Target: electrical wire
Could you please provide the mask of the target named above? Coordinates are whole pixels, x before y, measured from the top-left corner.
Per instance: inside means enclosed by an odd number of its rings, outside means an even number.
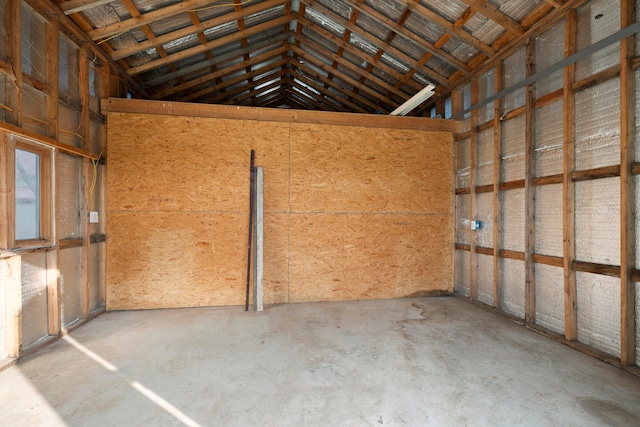
[[[96,43],[96,45],[99,45],[106,42],[111,40],[115,38],[124,34],[130,30],[125,30],[121,32],[113,35]]]
[[[4,109],[10,112],[11,112],[15,111],[10,107],[6,105],[0,103],[0,108]]]
[[[94,203],[93,199],[93,195],[97,181],[97,167],[104,151],[103,149],[96,160],[92,159],[91,160],[93,167],[93,175],[89,190],[90,207],[90,211],[93,211]]]

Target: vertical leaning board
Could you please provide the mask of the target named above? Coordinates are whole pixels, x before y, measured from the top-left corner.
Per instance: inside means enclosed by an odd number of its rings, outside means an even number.
[[[452,293],[453,235],[451,180],[451,132],[440,131],[393,129],[354,126],[110,112],[108,117],[107,232],[107,309],[130,309],[230,305],[243,305],[246,267],[246,239],[248,215],[248,177],[246,166],[251,148],[256,151],[256,163],[264,172],[264,303],[385,298]]]

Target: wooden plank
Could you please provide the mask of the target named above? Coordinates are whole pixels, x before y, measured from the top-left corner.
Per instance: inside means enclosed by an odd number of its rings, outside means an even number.
[[[481,254],[491,256],[493,256],[494,250],[493,248],[484,247],[476,246],[475,251],[477,254]]]
[[[98,156],[87,151],[58,141],[56,140],[22,128],[4,122],[0,122],[0,130],[12,134],[58,149],[59,151],[78,156],[91,158],[97,160]]]
[[[563,89],[561,88],[535,99],[535,107],[536,109],[550,104],[559,100],[563,98]]]
[[[354,103],[350,101],[346,98],[339,97],[329,91],[325,86],[318,84],[313,80],[308,78],[303,75],[300,75],[295,77],[309,87],[313,88],[323,94],[330,99],[337,103],[341,103],[343,107],[348,107],[355,111],[363,113],[368,113],[365,109]],[[294,79],[294,84],[297,84],[295,80]]]
[[[59,21],[54,17],[46,26],[46,72],[46,81],[50,87],[49,96],[45,97],[46,136],[58,140],[58,129],[59,119],[58,104],[59,58],[60,30]]]
[[[500,257],[508,259],[518,260],[520,261],[524,261],[525,257],[525,256],[524,252],[509,250],[501,249],[499,252]]]
[[[577,292],[575,271],[573,265],[575,258],[575,198],[574,183],[572,177],[575,167],[575,97],[572,88],[575,77],[575,63],[564,69],[564,108],[563,123],[564,131],[563,184],[563,232],[564,284],[565,332],[565,338],[569,341],[574,341],[578,339],[577,320]],[[573,55],[576,51],[576,10],[571,10],[566,13],[565,28],[565,57]]]
[[[470,240],[471,249],[470,254],[470,275],[469,294],[471,300],[478,300],[478,258],[475,250],[476,244],[476,234],[472,232]],[[478,164],[478,132],[472,131],[470,141],[471,146],[470,173],[469,184],[471,189],[476,187]],[[476,193],[472,192],[470,196],[470,220],[476,220],[478,217],[478,199]],[[479,100],[479,91],[478,78],[471,78],[471,105],[475,105]],[[479,111],[477,109],[471,112],[470,123],[471,130],[477,128]]]
[[[101,243],[106,241],[106,235],[104,234],[92,234],[90,237],[90,243],[92,244]]]
[[[562,257],[550,256],[538,254],[533,254],[533,262],[546,265],[558,267],[562,268],[564,265],[564,261]]]
[[[325,39],[331,41],[339,47],[363,60],[397,79],[402,81],[409,86],[418,91],[422,89],[421,85],[411,79],[404,79],[404,76],[394,68],[387,65],[374,55],[370,55],[355,47],[347,41],[335,36],[330,32],[318,25],[301,16],[297,16],[296,21],[305,27],[320,35]],[[296,32],[294,36],[297,40],[302,41],[306,39]]]
[[[636,175],[640,174],[640,162],[632,162],[631,167],[631,173],[632,175]]]
[[[482,0],[461,0],[466,4],[473,7],[483,15],[492,20],[510,32],[518,36],[522,35],[527,30],[521,24],[515,21],[503,13],[490,3]]]
[[[574,182],[596,179],[612,177],[616,177],[620,176],[620,165],[614,165],[586,170],[576,171],[572,172],[571,176]]]
[[[403,37],[411,42],[421,46],[427,51],[444,62],[455,68],[464,72],[468,72],[471,70],[468,65],[443,50],[439,49],[427,40],[422,37],[417,35],[380,12],[366,5],[364,2],[353,1],[349,3],[354,9],[358,10],[371,17],[377,23],[394,33]]]
[[[609,68],[588,77],[578,81],[574,82],[572,86],[574,93],[597,85],[617,77],[620,75],[620,65],[616,65]]]
[[[350,126],[356,123],[362,127],[433,131],[440,132],[456,132],[459,128],[459,122],[449,120],[439,119],[348,113],[350,114],[311,111],[262,109],[250,107],[238,107],[158,101],[112,98],[102,101],[102,114],[113,113],[134,113],[179,116],[220,118],[244,120],[274,121],[288,123],[308,123],[342,125]],[[7,125],[0,123],[0,128]]]
[[[1,314],[5,325],[5,342],[6,356],[9,358],[17,358],[20,354],[22,339],[22,297],[21,274],[21,255],[12,254],[7,254],[0,258],[0,278],[3,282],[5,305],[5,312]]]
[[[303,0],[302,2],[323,14],[333,21],[343,26],[350,31],[358,35],[371,43],[376,47],[383,50],[387,53],[394,56],[400,60],[406,65],[415,69],[425,74],[430,79],[446,87],[450,87],[450,83],[448,78],[427,67],[423,64],[396,48],[387,43],[385,40],[363,30],[355,24],[351,24],[348,20],[321,4],[315,0]]]
[[[636,361],[636,301],[636,287],[632,277],[632,271],[635,265],[635,182],[630,170],[635,158],[635,76],[632,67],[632,60],[635,55],[634,49],[636,35],[622,40],[620,46],[621,57],[620,62],[620,151],[621,155],[620,164],[620,228],[621,236],[620,269],[621,289],[620,355],[622,365],[634,365]],[[635,23],[635,0],[621,0],[621,28]]]
[[[84,245],[85,239],[83,238],[66,238],[58,241],[58,248],[61,250],[72,248],[82,247]]]
[[[437,13],[417,2],[414,0],[401,0],[406,6],[419,15],[424,16],[444,29],[452,36],[458,37],[467,43],[477,48],[485,53],[489,56],[495,54],[495,49],[474,37],[466,31],[461,28],[465,24],[460,25],[456,25],[456,23],[452,23]]]
[[[6,116],[8,121],[17,126],[22,126],[22,81],[23,77],[22,66],[22,50],[21,9],[21,2],[16,0],[10,0],[6,5],[6,24],[7,50],[8,60],[12,68],[9,78],[13,83],[6,85],[6,101],[7,105],[11,110],[7,111]]]
[[[534,85],[528,85],[526,89],[525,112],[525,197],[524,205],[525,221],[525,299],[525,323],[536,323],[536,304],[535,265],[533,258],[535,251],[535,189],[532,184],[536,169],[535,162],[534,119]],[[528,39],[526,45],[526,72],[527,78],[535,73],[535,43],[533,39]]]
[[[287,46],[283,46],[266,52],[256,56],[252,59],[243,61],[217,70],[204,76],[190,80],[178,85],[153,94],[153,99],[165,98],[190,89],[196,88],[206,83],[210,83],[218,78],[228,74],[232,74],[249,66],[257,65],[280,55],[288,50]],[[224,87],[219,84],[216,84],[208,88],[203,88],[209,90],[203,94],[214,92]],[[188,100],[196,98],[193,96]],[[259,68],[265,68],[264,66]]]
[[[278,26],[290,21],[290,16],[282,16],[250,27],[241,32],[238,32],[217,38],[205,44],[198,45],[178,51],[165,57],[150,61],[127,70],[128,75],[135,76],[153,69],[180,61],[216,48],[251,36]]]
[[[454,248],[457,250],[468,251],[472,250],[470,248],[470,245],[468,244],[455,243]],[[640,275],[640,272],[639,273]]]
[[[1,131],[0,136],[0,250],[6,250],[13,247],[14,240],[15,209],[13,208],[15,197],[15,187],[13,184],[14,180],[15,168],[14,164],[15,152],[10,141],[10,134]]]
[[[494,126],[493,179],[493,210],[494,214],[493,221],[493,240],[494,244],[493,253],[493,275],[494,279],[493,294],[494,307],[501,310],[502,304],[502,292],[503,263],[500,257],[500,248],[502,240],[502,215],[500,186],[502,178],[502,126],[500,118],[501,105],[502,99],[497,99],[494,103]],[[502,62],[498,61],[494,70],[494,76],[495,80],[494,85],[495,91],[498,92],[503,89]]]
[[[538,177],[533,179],[532,181],[532,185],[535,186],[540,186],[556,184],[561,184],[563,183],[564,175],[562,174],[558,174],[554,175],[551,175],[543,177]]]
[[[574,260],[572,264],[574,270],[577,271],[603,275],[620,278],[620,267],[615,265],[611,265],[588,262],[576,261]],[[635,312],[634,315],[635,318]]]
[[[80,228],[84,236],[80,261],[79,283],[80,287],[80,311],[79,315],[80,319],[85,319],[89,318],[91,310],[91,280],[92,258],[90,245],[91,225],[89,221],[91,198],[90,191],[93,178],[93,167],[90,159],[84,158],[82,164],[82,201],[80,211]]]
[[[58,264],[58,251],[55,249],[46,252],[46,269],[47,303],[48,334],[53,336],[58,335],[61,331],[62,326],[61,317],[60,283]]]
[[[475,193],[477,194],[488,193],[492,193],[494,189],[494,184],[487,184],[489,185],[476,186],[475,189]]]
[[[522,106],[509,111],[501,115],[500,118],[502,121],[506,121],[515,118],[519,117],[525,114],[525,106]]]
[[[455,190],[455,194],[457,195],[470,194],[471,192],[469,187],[464,187],[466,188],[459,188]]]
[[[525,181],[524,179],[522,180],[518,180],[500,183],[500,189],[501,191],[505,191],[525,188]]]

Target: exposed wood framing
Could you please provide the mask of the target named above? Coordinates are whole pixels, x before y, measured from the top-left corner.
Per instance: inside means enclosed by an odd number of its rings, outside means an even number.
[[[526,88],[525,113],[525,203],[524,210],[525,222],[525,323],[535,323],[536,315],[535,265],[533,261],[533,257],[535,250],[535,189],[531,183],[536,171],[535,162],[534,117],[534,86],[529,84]],[[535,73],[535,44],[533,39],[528,39],[526,46],[526,72],[527,78]]]
[[[493,294],[494,307],[499,309],[502,308],[502,288],[503,264],[499,256],[499,252],[502,240],[502,217],[500,184],[502,175],[502,125],[500,120],[501,104],[501,100],[497,99],[494,103],[494,111],[493,126],[494,130],[493,175],[493,208],[494,212],[493,225],[493,240],[494,244],[493,253],[493,275],[494,279]],[[494,70],[494,84],[495,92],[499,92],[502,88],[503,84],[502,67],[502,62],[498,62]]]
[[[577,299],[576,276],[573,266],[575,259],[575,194],[572,176],[575,167],[574,154],[575,142],[574,138],[575,130],[574,120],[575,112],[575,98],[572,86],[575,76],[575,63],[565,68],[564,75],[564,113],[563,117],[564,135],[564,152],[563,167],[564,171],[563,184],[563,237],[564,277],[565,337],[569,342],[578,339],[577,322]],[[565,57],[573,55],[576,50],[576,13],[573,9],[566,13],[565,40]]]
[[[622,40],[620,46],[621,51],[620,64],[620,160],[620,235],[621,249],[620,256],[621,308],[620,337],[621,341],[620,356],[622,365],[633,365],[636,361],[636,303],[636,291],[635,284],[632,278],[632,271],[635,265],[635,183],[630,171],[635,157],[635,76],[632,67],[632,60],[634,56],[635,36]],[[635,0],[621,0],[621,27],[623,28],[635,22]]]
[[[475,189],[477,180],[478,146],[478,133],[474,131],[478,123],[478,110],[474,110],[471,114],[470,121],[470,127],[472,131],[470,140],[471,150],[470,177],[469,181],[470,188]],[[472,232],[470,240],[471,249],[470,258],[470,297],[473,301],[478,299],[478,258],[475,251],[476,239],[476,234]],[[470,197],[470,221],[478,219],[478,200],[476,191],[472,191]],[[477,103],[479,99],[479,87],[477,78],[471,79],[471,105]]]

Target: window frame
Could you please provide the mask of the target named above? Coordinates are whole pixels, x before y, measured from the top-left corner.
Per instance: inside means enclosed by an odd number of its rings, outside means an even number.
[[[54,218],[53,211],[54,190],[53,181],[53,169],[54,149],[45,145],[20,137],[12,136],[10,145],[11,161],[11,171],[13,192],[10,202],[10,210],[12,218],[10,229],[10,241],[13,249],[21,249],[38,247],[53,246],[55,242],[53,222]],[[16,220],[15,216],[16,210],[16,150],[20,150],[39,155],[39,201],[40,205],[39,210],[39,237],[27,239],[16,239]]]

